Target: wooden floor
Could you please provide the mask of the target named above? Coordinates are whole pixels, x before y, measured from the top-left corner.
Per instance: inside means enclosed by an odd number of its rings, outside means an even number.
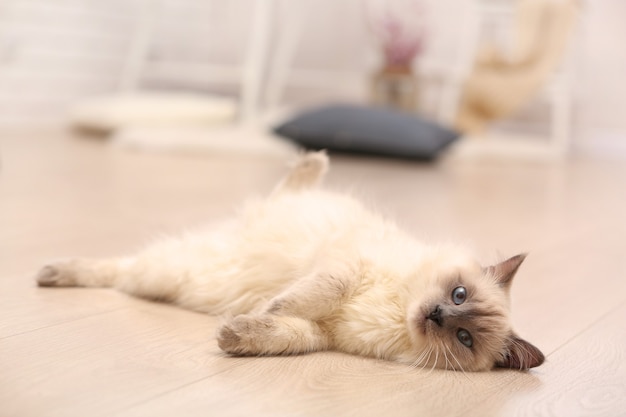
[[[356,193],[378,209],[394,217],[409,230],[428,239],[470,241],[485,262],[523,251],[531,252],[513,285],[513,315],[518,331],[548,354],[546,364],[529,372],[500,371],[465,374],[446,371],[416,371],[396,364],[333,353],[273,358],[233,358],[222,355],[215,344],[215,318],[131,298],[109,290],[37,289],[32,278],[37,268],[48,260],[69,256],[108,256],[128,253],[152,238],[226,216],[246,196],[266,193],[285,170],[285,161],[273,157],[139,154],[112,148],[102,141],[78,139],[54,132],[0,134],[0,416],[277,416],[487,416],[491,415],[626,416],[626,162],[608,162],[578,157],[561,163],[444,160],[434,165],[376,159],[333,157],[328,185]]]

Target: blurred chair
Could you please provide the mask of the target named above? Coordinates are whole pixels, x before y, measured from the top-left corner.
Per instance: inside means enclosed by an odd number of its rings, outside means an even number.
[[[252,24],[250,28],[244,54],[244,62],[240,65],[213,65],[206,73],[207,81],[219,83],[238,83],[238,95],[237,99],[215,95],[142,89],[140,85],[153,41],[155,25],[161,14],[159,0],[141,0],[136,25],[121,76],[117,92],[109,96],[95,98],[86,100],[75,108],[71,116],[71,122],[79,127],[106,132],[111,132],[119,128],[140,125],[168,126],[179,125],[210,125],[252,120],[257,117],[260,104],[261,85],[266,63],[269,38],[272,0],[256,0],[251,3]]]
[[[203,65],[205,81],[217,84],[233,84],[237,86],[237,98],[212,94],[154,90],[142,88],[140,84],[145,75],[148,57],[154,38],[155,24],[162,12],[158,0],[143,0],[138,14],[137,25],[129,49],[117,92],[109,96],[92,98],[78,105],[71,114],[71,123],[80,128],[111,134],[110,140],[118,146],[155,151],[210,151],[282,154],[293,151],[290,146],[273,138],[257,125],[261,106],[260,99],[267,61],[273,0],[255,0],[248,9],[251,14],[251,22],[243,56],[243,62],[239,65]],[[185,74],[185,63],[175,63],[170,73]],[[204,7],[210,7],[211,2],[207,2]]]
[[[467,16],[461,40],[461,51],[450,79],[445,88],[439,114],[441,120],[457,124],[466,134],[475,138],[468,147],[473,153],[523,154],[558,156],[564,154],[568,148],[571,137],[571,113],[572,101],[570,89],[571,67],[562,61],[573,31],[579,7],[578,0],[521,0],[517,2],[498,0],[480,0],[474,3],[474,12]],[[481,140],[489,123],[512,115],[534,96],[546,99],[550,107],[549,134],[543,141],[524,137],[514,141]],[[498,24],[510,30],[499,32],[500,45],[484,46],[484,41]]]

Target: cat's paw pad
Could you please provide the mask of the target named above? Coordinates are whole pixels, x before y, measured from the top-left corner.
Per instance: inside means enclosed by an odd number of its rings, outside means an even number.
[[[236,348],[240,345],[241,337],[237,333],[231,326],[227,324],[222,326],[218,331],[217,339],[219,348],[228,353],[236,353],[238,349]]]
[[[217,339],[219,348],[227,353],[238,355],[261,355],[266,353],[263,348],[264,342],[274,327],[270,318],[261,316],[257,317],[245,315],[241,315],[236,317],[229,322],[220,327],[217,334]]]
[[[39,287],[44,287],[72,286],[76,285],[74,275],[69,267],[61,263],[57,264],[47,265],[40,269],[36,276],[36,281]]]

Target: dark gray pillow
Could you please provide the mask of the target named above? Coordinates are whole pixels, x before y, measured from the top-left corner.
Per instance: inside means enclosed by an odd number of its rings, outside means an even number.
[[[348,105],[332,105],[304,112],[278,126],[274,130],[277,134],[290,139],[306,148],[330,150],[429,160],[433,159],[448,145],[458,138],[459,134],[452,130],[405,112],[385,108]]]

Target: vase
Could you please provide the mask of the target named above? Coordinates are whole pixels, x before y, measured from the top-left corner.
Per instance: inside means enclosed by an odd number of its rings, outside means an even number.
[[[382,69],[373,75],[372,79],[371,98],[374,104],[382,106],[410,112],[414,112],[417,110],[418,94],[418,81],[410,67],[406,66],[398,67],[387,66]]]

